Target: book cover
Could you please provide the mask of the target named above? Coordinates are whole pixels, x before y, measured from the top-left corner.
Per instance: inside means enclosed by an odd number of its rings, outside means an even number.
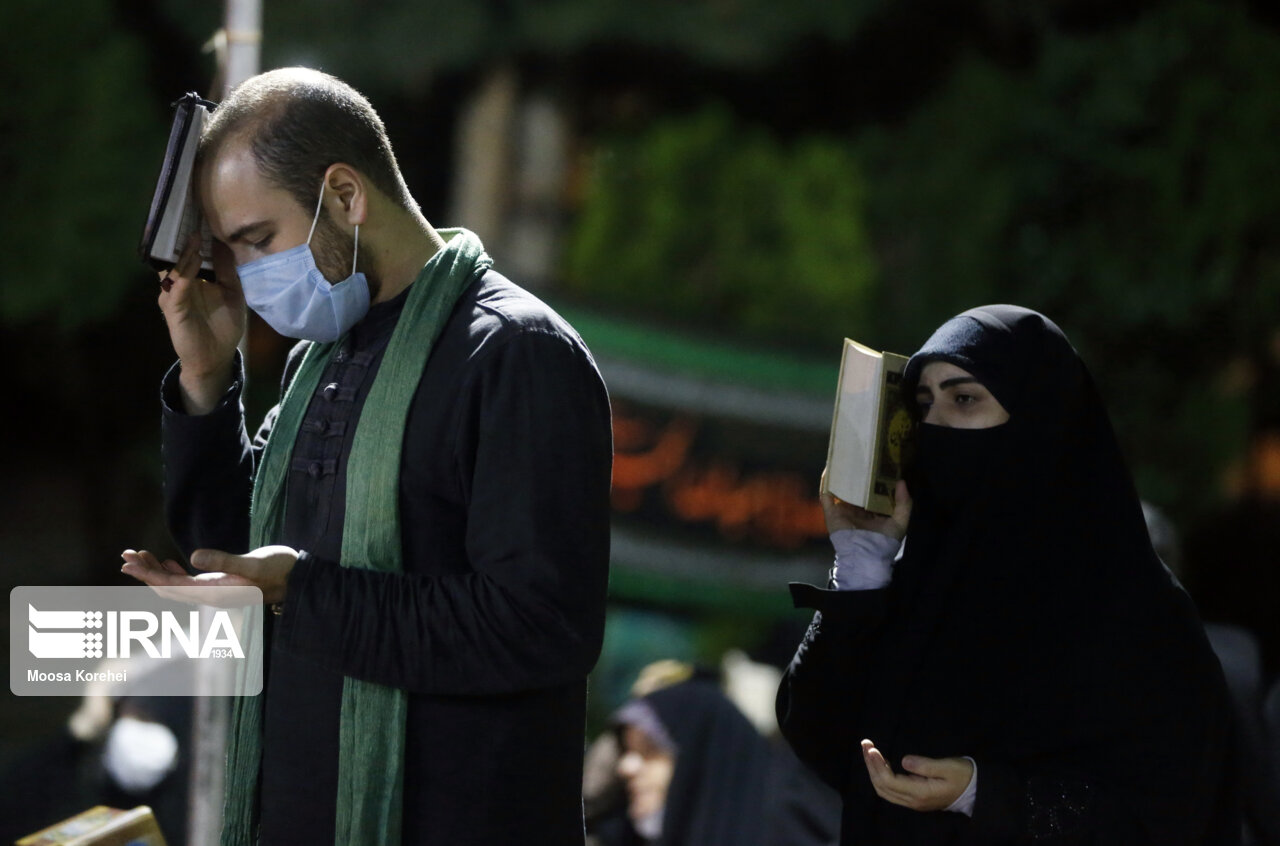
[[[15,846],[167,846],[149,806],[142,805],[129,810],[123,810],[101,806],[96,806],[50,827],[16,841]]]
[[[912,421],[900,391],[901,375],[907,361],[906,356],[879,352],[845,338],[828,449],[825,491],[842,500],[880,514],[892,514],[894,487],[902,472],[903,452],[911,431]]]
[[[202,240],[200,277],[212,279],[212,237],[195,197],[193,181],[196,150],[205,120],[215,105],[193,93],[189,93],[174,103],[175,114],[159,175],[139,247],[142,258],[157,270],[166,270],[174,265],[190,234],[199,230]]]

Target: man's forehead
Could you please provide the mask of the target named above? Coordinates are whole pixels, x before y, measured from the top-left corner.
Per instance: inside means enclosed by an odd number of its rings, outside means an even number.
[[[203,164],[201,176],[207,186],[216,189],[230,187],[251,187],[257,183],[265,183],[249,144],[238,140],[229,140],[221,145]]]
[[[248,224],[265,221],[277,222],[306,214],[291,194],[268,180],[262,175],[247,143],[228,143],[204,164],[200,174],[202,207],[215,237],[222,240]]]

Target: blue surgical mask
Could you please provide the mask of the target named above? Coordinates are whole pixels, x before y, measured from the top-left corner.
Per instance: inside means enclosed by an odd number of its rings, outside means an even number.
[[[319,342],[334,342],[369,312],[370,292],[366,276],[355,271],[355,254],[358,250],[359,225],[356,226],[351,276],[333,285],[318,270],[310,244],[317,224],[324,192],[323,182],[308,240],[300,246],[236,266],[247,304],[281,335]]]

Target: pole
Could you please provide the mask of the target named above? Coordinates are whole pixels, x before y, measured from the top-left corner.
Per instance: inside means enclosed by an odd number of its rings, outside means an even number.
[[[217,669],[202,662],[197,671],[197,696],[194,703],[191,743],[192,755],[187,840],[189,846],[218,846],[221,839],[225,762],[231,697],[206,695],[218,682],[209,675]],[[259,72],[262,35],[262,0],[227,0],[224,28],[214,39],[219,66],[217,74],[222,82],[221,100],[235,86]],[[239,346],[247,368],[247,333]]]
[[[224,83],[225,87],[224,95],[241,82],[259,72],[262,35],[262,0],[227,0],[224,32],[227,46]]]
[[[222,73],[223,87],[222,98],[243,81],[259,73],[262,36],[262,0],[227,0],[225,23],[222,40],[225,45]],[[248,331],[241,341],[240,350],[245,369],[247,387],[248,351]]]

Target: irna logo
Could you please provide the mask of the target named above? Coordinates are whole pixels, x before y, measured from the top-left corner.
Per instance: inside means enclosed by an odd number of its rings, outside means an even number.
[[[103,658],[131,658],[142,654],[154,658],[171,658],[181,654],[191,658],[244,658],[244,652],[228,612],[224,610],[215,611],[206,630],[202,631],[199,611],[190,610],[185,624],[174,611],[40,611],[29,603],[28,651],[36,658],[84,659]]]

